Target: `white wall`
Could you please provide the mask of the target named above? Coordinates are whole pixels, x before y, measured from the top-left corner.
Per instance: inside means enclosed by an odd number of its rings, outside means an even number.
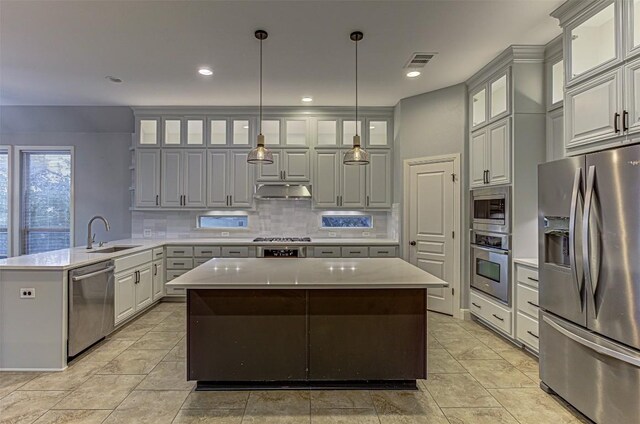
[[[131,183],[131,174],[129,168],[131,162],[129,148],[134,127],[133,113],[129,107],[54,107],[6,106],[0,108],[0,145],[47,146],[75,146],[74,181],[75,198],[74,223],[74,237],[75,245],[81,245],[86,243],[88,220],[95,214],[104,215],[110,222],[112,231],[105,233],[100,223],[94,226],[97,240],[108,241],[130,237],[131,231],[130,195],[128,189]]]
[[[461,183],[461,221],[460,226],[463,239],[461,243],[461,260],[462,266],[461,279],[463,290],[460,304],[466,305],[469,282],[468,271],[468,200],[469,196],[467,172],[468,168],[467,135],[467,85],[463,83],[454,86],[403,99],[396,105],[394,123],[396,131],[394,139],[394,202],[399,203],[401,208],[403,203],[403,163],[404,159],[435,156],[456,153],[461,154],[461,174],[458,179]],[[402,240],[402,229],[399,230],[401,251],[408,241]]]

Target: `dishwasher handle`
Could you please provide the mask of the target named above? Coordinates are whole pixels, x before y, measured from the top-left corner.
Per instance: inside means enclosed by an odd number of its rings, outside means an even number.
[[[113,266],[109,266],[109,267],[93,272],[76,276],[72,277],[73,282],[74,281],[80,281],[98,275],[105,273],[108,273],[114,270],[116,268]]]

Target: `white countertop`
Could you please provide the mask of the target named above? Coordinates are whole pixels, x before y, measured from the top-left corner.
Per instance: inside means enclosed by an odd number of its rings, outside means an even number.
[[[536,268],[538,268],[538,258],[514,258],[514,262],[520,264]]]
[[[177,239],[124,239],[106,243],[102,248],[117,246],[127,246],[134,245],[138,247],[112,253],[92,253],[84,247],[78,247],[28,255],[18,256],[0,260],[0,269],[13,270],[65,270],[87,265],[98,262],[128,255],[150,249],[171,245],[211,245],[218,246],[241,245],[253,246],[266,245],[275,245],[279,243],[253,242],[253,237],[248,238],[199,238]],[[285,243],[289,245],[336,245],[340,246],[351,245],[397,245],[398,241],[389,239],[373,238],[326,238],[324,239],[314,239],[310,242],[298,243]],[[93,250],[101,250],[96,243]]]
[[[449,284],[425,271],[399,258],[301,258],[297,259],[285,258],[215,258],[167,283],[167,287],[194,289],[329,289],[388,288],[428,288],[445,287]]]

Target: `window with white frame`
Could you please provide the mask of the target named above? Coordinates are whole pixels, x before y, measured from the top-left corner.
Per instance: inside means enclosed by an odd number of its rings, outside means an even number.
[[[371,215],[339,215],[327,214],[321,216],[321,227],[324,228],[340,229],[341,228],[345,229],[360,228],[373,228],[373,219]]]
[[[72,246],[71,235],[72,187],[72,155],[70,150],[44,150],[38,149],[30,150],[24,149],[19,152],[20,172],[20,204],[19,237],[21,254],[29,254],[65,248]]]
[[[7,150],[0,150],[0,259],[8,257],[9,251],[9,239],[8,235],[9,215],[9,155]]]
[[[248,226],[248,215],[232,215],[204,214],[197,217],[197,227],[201,229],[246,229]]]

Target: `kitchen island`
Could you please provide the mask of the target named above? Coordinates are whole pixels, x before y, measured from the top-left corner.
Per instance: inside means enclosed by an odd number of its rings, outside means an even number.
[[[373,387],[415,388],[415,379],[426,379],[427,338],[426,289],[447,286],[446,282],[398,258],[323,259],[253,258],[249,259],[214,259],[168,283],[170,287],[187,289],[187,379],[198,381],[198,390],[215,389],[273,387]]]

